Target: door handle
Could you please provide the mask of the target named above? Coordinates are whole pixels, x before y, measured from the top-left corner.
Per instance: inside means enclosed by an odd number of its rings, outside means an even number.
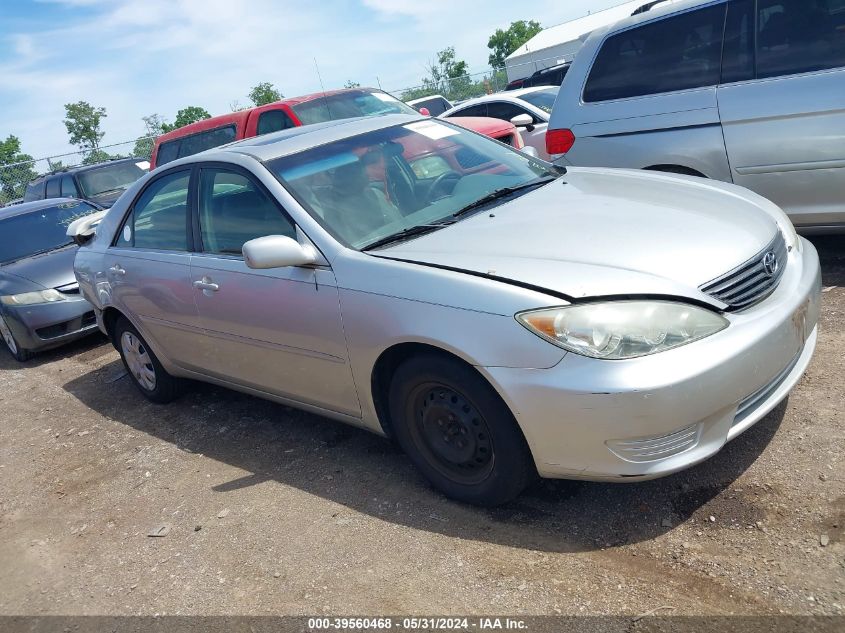
[[[123,276],[126,274],[126,270],[121,267],[120,264],[116,264],[113,266],[109,268],[111,269],[109,269],[113,274]]]
[[[213,282],[208,278],[206,277],[201,280],[197,280],[193,282],[193,287],[204,291],[208,291],[215,292],[219,290],[219,285]]]

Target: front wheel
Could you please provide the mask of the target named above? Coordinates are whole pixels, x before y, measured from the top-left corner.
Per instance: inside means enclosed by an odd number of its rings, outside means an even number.
[[[33,353],[20,347],[6,321],[2,315],[0,315],[0,335],[7,349],[17,361],[24,362],[32,358]]]
[[[403,363],[394,374],[390,392],[390,408],[392,428],[400,445],[423,474],[434,486],[448,496],[464,502],[486,506],[498,505],[511,500],[520,494],[536,475],[529,448],[514,418],[494,389],[472,368],[449,358],[432,355],[413,358]]]
[[[181,381],[167,373],[146,342],[126,318],[121,317],[115,325],[114,338],[125,367],[134,384],[143,395],[152,402],[164,404],[173,401],[181,392]]]

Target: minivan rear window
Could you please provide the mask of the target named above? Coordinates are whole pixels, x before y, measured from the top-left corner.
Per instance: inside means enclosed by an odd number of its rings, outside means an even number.
[[[721,56],[726,7],[725,3],[683,13],[622,32],[607,39],[600,50],[589,76],[584,93],[584,102],[596,102],[628,98],[717,85],[720,79]]]

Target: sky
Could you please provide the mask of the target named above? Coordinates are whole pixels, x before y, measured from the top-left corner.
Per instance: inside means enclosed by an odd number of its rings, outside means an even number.
[[[623,0],[537,0],[527,3],[510,0],[488,0],[483,4],[469,0],[105,0],[0,0],[0,140],[12,133],[20,138],[25,152],[39,158],[72,151],[63,122],[64,104],[84,100],[106,109],[104,145],[132,140],[143,134],[142,116],[158,113],[171,122],[180,108],[198,104],[214,115],[229,112],[234,102],[247,107],[249,89],[260,82],[271,82],[288,97],[322,90],[313,62],[316,58],[325,89],[341,87],[348,80],[398,93],[404,88],[418,85],[435,53],[451,45],[474,73],[486,70],[489,35],[518,19],[534,19],[547,27],[619,4]]]

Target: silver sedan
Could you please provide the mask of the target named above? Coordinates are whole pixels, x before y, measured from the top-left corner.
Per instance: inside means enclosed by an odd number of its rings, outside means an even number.
[[[158,403],[176,398],[184,378],[201,380],[288,404],[395,438],[430,482],[447,495],[470,503],[495,504],[514,498],[536,477],[629,481],[666,475],[707,459],[769,412],[799,380],[814,352],[820,289],[819,261],[812,244],[798,237],[783,212],[762,198],[738,187],[686,177],[600,169],[560,169],[444,121],[394,115],[309,126],[255,138],[170,163],[135,183],[99,223],[84,218],[69,230],[82,244],[74,266],[83,295],[94,304],[101,329],[113,340],[141,394]]]

